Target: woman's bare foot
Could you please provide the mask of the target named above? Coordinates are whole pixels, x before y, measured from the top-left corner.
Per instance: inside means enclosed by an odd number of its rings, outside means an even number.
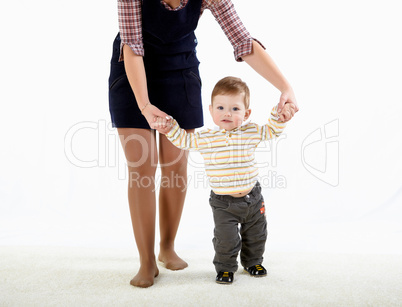
[[[156,263],[149,265],[141,265],[141,266],[137,274],[130,282],[131,285],[134,286],[138,287],[145,288],[152,286],[154,283],[154,278],[158,276],[159,275],[159,271],[157,267]]]
[[[158,257],[158,260],[163,263],[163,264],[167,269],[174,270],[181,270],[189,266],[188,265],[188,264],[177,255],[174,250],[167,250],[163,251],[161,250]]]

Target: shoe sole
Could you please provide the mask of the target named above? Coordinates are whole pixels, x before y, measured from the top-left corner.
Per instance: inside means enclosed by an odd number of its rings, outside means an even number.
[[[250,273],[246,270],[244,268],[244,272],[246,272],[248,274],[252,277],[257,277],[255,278],[263,277],[267,276],[267,273],[266,273],[262,275],[254,275]]]
[[[234,281],[230,282],[216,281],[216,283],[224,285],[231,285],[233,282]]]

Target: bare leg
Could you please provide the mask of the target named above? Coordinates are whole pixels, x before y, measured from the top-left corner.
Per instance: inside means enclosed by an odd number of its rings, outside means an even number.
[[[131,285],[141,287],[148,287],[154,284],[154,277],[158,276],[159,272],[157,266],[154,252],[155,236],[155,217],[156,211],[155,188],[155,174],[158,156],[157,156],[155,132],[147,129],[119,128],[118,131],[125,155],[127,160],[129,180],[128,181],[128,196],[131,219],[135,238],[140,258],[140,268],[136,276],[130,282]]]
[[[160,135],[160,149],[159,154],[162,177],[159,198],[159,214],[160,238],[161,236],[160,246],[159,261],[163,262],[166,268],[173,270],[180,270],[185,268],[189,265],[177,255],[174,249],[174,242],[179,225],[186,194],[187,180],[187,166],[188,152],[180,150],[170,143],[164,135]],[[187,130],[192,132],[195,130]]]

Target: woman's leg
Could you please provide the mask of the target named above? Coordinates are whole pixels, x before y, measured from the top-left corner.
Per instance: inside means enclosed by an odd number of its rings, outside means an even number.
[[[134,286],[143,287],[148,287],[152,285],[155,277],[159,274],[154,253],[155,233],[155,217],[156,211],[155,188],[155,173],[158,160],[156,145],[155,132],[148,129],[119,128],[118,131],[123,149],[126,157],[128,168],[128,198],[131,217],[134,234],[140,258],[140,268],[136,276],[131,280],[130,284]]]
[[[179,225],[187,189],[187,168],[188,152],[179,149],[172,144],[164,135],[160,135],[160,144],[159,157],[162,174],[159,198],[159,213],[160,235],[160,246],[159,261],[163,262],[166,268],[173,270],[180,270],[185,268],[189,265],[175,253],[174,246],[174,242]],[[186,131],[193,132],[194,129]]]

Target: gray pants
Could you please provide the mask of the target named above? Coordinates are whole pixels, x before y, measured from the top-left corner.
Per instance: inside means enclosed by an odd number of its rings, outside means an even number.
[[[213,262],[217,272],[223,271],[228,272],[236,272],[238,268],[237,256],[240,250],[240,256],[242,267],[248,267],[262,263],[264,250],[267,237],[267,223],[265,213],[264,200],[261,194],[261,185],[257,182],[251,192],[247,195],[240,198],[236,198],[229,195],[217,195],[212,190],[209,201],[212,208],[215,226],[213,242],[215,251],[215,256]]]

